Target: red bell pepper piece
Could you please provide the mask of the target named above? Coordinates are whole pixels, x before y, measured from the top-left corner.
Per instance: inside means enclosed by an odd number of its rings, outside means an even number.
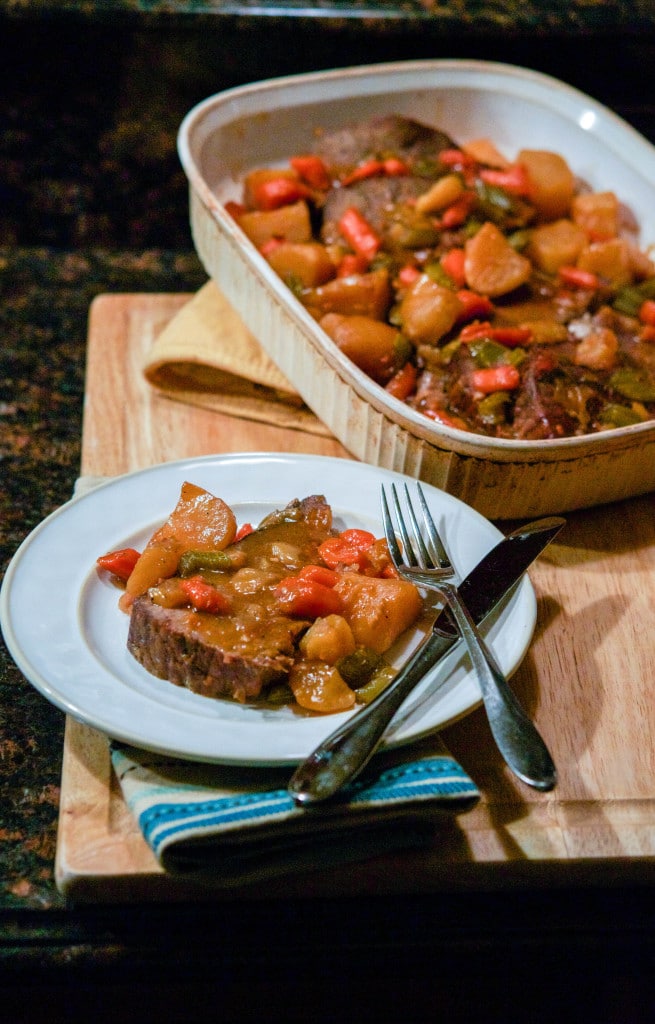
[[[314,188],[321,190],[325,190],[329,189],[332,183],[329,171],[322,158],[317,155],[310,154],[308,155],[301,155],[291,158],[290,164],[302,180]]]
[[[357,529],[349,529],[341,532],[338,536],[328,538],[319,545],[318,551],[320,556],[327,566],[334,569],[343,565],[351,566],[358,565],[364,561],[365,554],[375,541],[375,536],[368,531]]]
[[[250,534],[254,531],[254,527],[249,523],[245,523],[238,529],[235,535],[233,542],[234,543],[242,539]]]
[[[462,168],[469,168],[475,165],[476,161],[468,154],[460,149],[446,149],[440,152],[438,158],[440,163],[445,166],[455,169]]]
[[[402,401],[406,399],[415,389],[418,373],[416,366],[410,362],[406,362],[394,375],[386,385],[385,389],[387,393]]]
[[[301,199],[311,197],[311,192],[302,182],[286,177],[268,179],[260,183],[254,191],[253,200],[257,209],[263,211],[270,211],[296,202]]]
[[[651,344],[655,344],[655,326],[647,324],[642,327],[639,336],[640,341],[646,342]]]
[[[380,175],[393,176],[402,176],[409,173],[409,168],[407,164],[398,158],[391,157],[384,160],[370,159],[362,163],[356,167],[347,175],[342,180],[342,185],[347,186],[362,180]]]
[[[644,324],[651,326],[655,326],[655,300],[647,299],[642,304],[638,313],[639,320]]]
[[[267,257],[284,243],[281,238],[273,237],[262,244],[259,248],[260,253],[265,257]]]
[[[487,317],[493,313],[494,307],[492,301],[486,296],[467,289],[461,289],[457,291],[457,297],[461,304],[461,308],[458,318],[458,322],[470,321],[474,318]]]
[[[275,588],[275,594],[281,607],[285,614],[312,619],[333,614],[339,614],[342,609],[342,602],[338,593],[333,589],[311,579],[301,579],[297,576],[284,578]]]
[[[407,264],[399,270],[397,277],[398,285],[402,287],[410,287],[421,275],[421,271],[415,266],[411,264]]]
[[[531,327],[524,327],[500,326],[493,328],[491,335],[492,339],[510,348],[528,344],[532,341],[533,331]]]
[[[465,257],[464,249],[456,247],[446,252],[440,259],[440,263],[443,269],[457,287],[462,288],[466,282],[465,271],[464,273]]]
[[[205,581],[202,576],[196,575],[180,581],[180,588],[196,610],[217,614],[227,614],[230,610],[230,603],[227,597],[215,587]]]
[[[476,340],[482,337],[489,337],[492,329],[491,323],[487,321],[480,321],[476,320],[465,325],[460,332],[459,338],[463,342],[467,342],[472,340]]]
[[[440,424],[456,429],[467,430],[469,429],[466,423],[460,418],[449,413],[442,409],[425,408],[421,410],[425,416]]]
[[[353,253],[346,253],[339,262],[337,269],[337,277],[340,278],[348,277],[353,275],[366,273],[369,268],[369,261],[364,255]]]
[[[593,290],[597,289],[600,284],[599,278],[595,273],[578,268],[574,266],[561,266],[558,271],[558,276],[561,283],[570,287]]]
[[[469,192],[463,192],[455,202],[445,209],[440,219],[440,223],[441,227],[448,230],[457,228],[464,224],[475,202],[475,197],[473,193]]]
[[[536,354],[533,364],[533,369],[536,376],[540,377],[545,374],[550,372],[555,368],[556,362],[552,354],[551,353],[542,351]]]
[[[370,260],[376,255],[382,244],[381,239],[363,215],[354,207],[348,207],[342,215],[338,223],[339,231],[354,251]]]
[[[132,548],[125,548],[111,552],[99,557],[96,563],[98,567],[110,573],[123,581],[127,581],[136,563],[140,556],[139,552]]]
[[[329,588],[334,587],[338,581],[339,577],[339,573],[325,566],[313,564],[309,564],[300,569],[297,575],[298,579],[314,581]]]
[[[503,170],[492,168],[482,168],[479,172],[479,176],[482,181],[489,185],[497,187],[509,193],[521,197],[528,198],[534,193],[534,186],[526,167],[518,162]]]
[[[476,323],[465,326],[460,334],[460,339],[467,342],[483,338],[488,338],[508,347],[516,347],[530,342],[533,335],[532,327],[492,326],[488,323]]]
[[[370,159],[358,165],[342,179],[342,185],[347,186],[362,180],[372,177],[384,174],[384,164],[381,160]]]
[[[399,158],[391,157],[383,160],[383,167],[385,175],[390,176],[404,176],[408,174],[410,169],[408,165]]]
[[[520,375],[518,369],[510,364],[500,364],[493,367],[476,370],[472,375],[472,381],[474,388],[484,394],[488,394],[499,391],[514,390],[520,385]]]
[[[614,233],[610,231],[604,231],[592,228],[585,228],[589,243],[608,241],[615,237]]]
[[[225,211],[234,219],[238,221],[241,215],[248,211],[245,205],[229,199],[224,205]]]

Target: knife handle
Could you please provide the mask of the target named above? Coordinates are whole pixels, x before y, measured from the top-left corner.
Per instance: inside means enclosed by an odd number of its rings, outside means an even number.
[[[396,712],[409,694],[432,666],[449,651],[459,638],[431,631],[390,684],[370,703],[350,718],[313,751],[294,773],[288,785],[288,791],[298,805],[309,806],[330,798],[361,772],[373,755]]]
[[[478,679],[489,724],[498,749],[513,772],[525,783],[541,791],[549,791],[556,785],[557,774],[554,762],[539,732],[520,706],[504,675],[479,632],[455,585],[443,581],[439,585],[439,592],[445,597],[466,645]]]

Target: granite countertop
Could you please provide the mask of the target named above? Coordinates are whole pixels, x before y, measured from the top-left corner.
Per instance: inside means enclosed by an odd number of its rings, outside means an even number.
[[[0,262],[0,577],[22,539],[47,515],[69,498],[79,471],[87,315],[91,299],[100,291],[194,291],[207,279],[193,253],[153,250],[138,253],[95,250],[68,252],[45,248],[1,249]],[[56,907],[62,903],[53,885],[52,869],[55,846],[64,716],[40,697],[26,682],[1,643],[0,648],[0,786],[2,813],[0,828],[0,907]]]
[[[481,33],[500,32],[536,33],[543,36],[555,33],[614,31],[638,33],[655,25],[655,10],[647,0],[626,3],[619,0],[569,0],[566,4],[553,0],[379,0],[32,0],[26,3],[19,0],[0,0],[0,11],[13,18],[72,17],[97,20],[129,17],[169,25],[187,20],[190,14],[196,19],[214,19],[218,17],[304,19],[327,21],[364,21],[368,32],[376,24],[415,21],[423,27],[432,23],[442,33],[460,33],[463,29]]]
[[[186,184],[176,153],[176,130],[187,109],[208,94],[245,81],[316,68],[412,57],[466,56],[514,62],[558,76],[610,105],[654,141],[655,7],[649,3],[623,4],[579,0],[568,3],[419,2],[387,3],[247,4],[133,0],[0,2],[0,39],[4,84],[0,94],[0,577],[24,536],[70,496],[79,468],[88,309],[93,296],[102,292],[194,292],[207,278],[191,247]],[[325,959],[324,999],[336,974],[343,907],[276,908],[276,924],[255,907],[226,909],[219,922],[207,909],[187,908],[78,911],[64,906],[53,879],[64,716],[32,690],[0,642],[0,976],[31,982],[35,967],[53,990],[80,976],[79,1002],[100,976],[128,987],[137,976],[159,981],[148,995],[161,1020],[190,1018],[167,1016],[167,971],[171,985],[205,981],[205,937],[229,944],[230,928],[247,927],[260,936],[257,948],[232,949],[222,973],[232,1020],[262,1020],[243,1013],[238,985],[249,986],[253,962],[261,980],[272,963],[282,981],[292,986],[294,961],[310,953]],[[417,1004],[427,1008],[431,991],[429,930],[435,903],[428,901],[378,902],[350,930],[351,949],[368,977],[398,970],[425,973]],[[621,891],[597,905],[591,895],[576,897],[575,941],[588,939],[586,964],[593,965],[595,934],[607,943],[614,929],[614,969],[635,988],[652,973],[652,931],[646,922],[653,895]],[[475,918],[479,945],[491,958],[502,940],[519,956],[522,947],[511,918],[520,903],[525,918],[545,911],[544,900],[527,895],[503,906],[493,898],[439,906],[453,932],[450,968],[461,972],[472,947],[461,908]],[[217,34],[194,28],[193,12],[236,14]],[[557,926],[552,918],[541,929],[554,971],[561,968]],[[417,921],[426,932],[407,947],[400,922]],[[0,979],[4,1010],[20,1009],[25,990],[21,983],[10,1000]],[[640,1022],[637,1012],[613,1016],[611,1008],[597,1020]],[[408,24],[427,18],[437,32],[417,34]],[[377,936],[377,961],[364,951],[372,934]],[[205,988],[203,1010],[211,1017],[213,989]],[[369,21],[387,24],[386,34],[369,32]],[[169,22],[171,12],[185,12],[182,27]],[[331,31],[316,23],[326,14],[335,21]],[[526,956],[525,989],[534,983]],[[78,1020],[68,992],[69,1020]],[[279,947],[280,927],[288,940]]]

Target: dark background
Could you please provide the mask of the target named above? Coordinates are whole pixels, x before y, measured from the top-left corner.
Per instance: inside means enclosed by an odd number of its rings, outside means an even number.
[[[655,15],[651,4],[543,3],[360,4],[333,3],[270,17],[271,8],[228,14],[197,4],[81,2],[77,4],[3,3],[0,7],[0,574],[26,534],[69,496],[79,469],[87,315],[94,294],[113,291],[195,291],[207,278],[192,249],[187,212],[187,185],[176,154],[176,133],[183,116],[198,100],[230,86],[282,74],[398,59],[462,57],[509,62],[549,73],[603,101],[655,142]],[[261,904],[241,900],[222,906],[78,908],[64,906],[53,879],[64,717],[27,684],[0,642],[0,1021],[147,1021],[360,1022],[496,1021],[513,1024],[574,1020],[602,1024],[639,1024],[655,1020],[655,901],[652,889],[628,884],[617,867],[616,886],[413,897]]]

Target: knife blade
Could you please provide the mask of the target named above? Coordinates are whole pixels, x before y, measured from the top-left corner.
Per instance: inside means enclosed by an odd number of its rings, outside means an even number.
[[[396,712],[412,690],[424,677],[462,638],[446,606],[440,612],[428,634],[388,687],[373,700],[334,731],[295,770],[288,785],[288,792],[298,805],[308,806],[322,802],[334,796],[364,768],[383,739],[384,733]],[[562,517],[547,517],[522,526],[507,535],[487,553],[459,585],[459,591],[477,625],[481,624],[514,589],[535,558],[547,547],[565,524]]]

